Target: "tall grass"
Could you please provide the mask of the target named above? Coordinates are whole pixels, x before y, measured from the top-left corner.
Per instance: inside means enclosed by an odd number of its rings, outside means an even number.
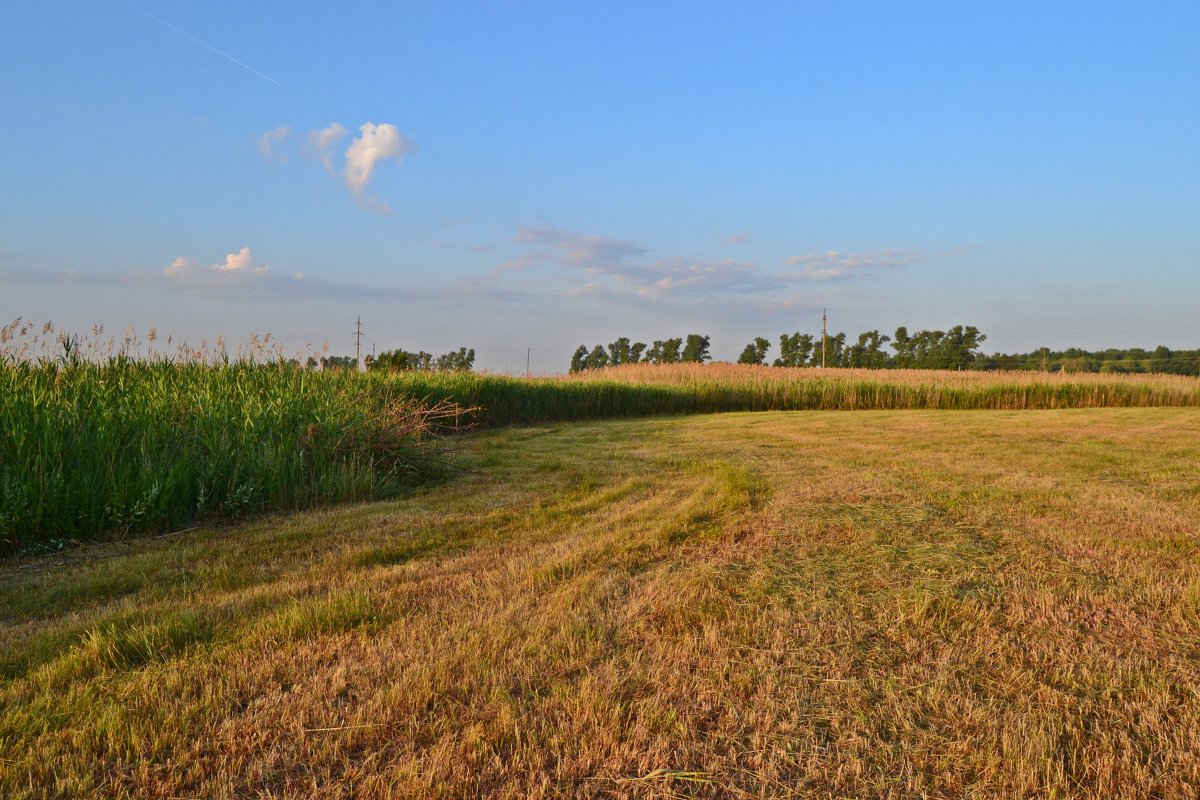
[[[437,425],[454,423],[457,408],[417,403],[386,385],[370,385],[351,373],[316,373],[283,365],[174,363],[116,358],[102,364],[11,361],[0,365],[0,553],[56,539],[184,526],[196,520],[389,496],[429,473],[439,458],[430,447]]]
[[[999,373],[901,370],[782,368],[724,364],[681,364],[673,365],[630,365],[560,377],[526,379],[495,375],[411,373],[371,378],[416,396],[435,400],[448,399],[479,408],[477,422],[493,425],[668,414],[780,410],[837,410],[976,409],[1007,410],[1117,407],[1200,406],[1200,380],[1185,376]]]

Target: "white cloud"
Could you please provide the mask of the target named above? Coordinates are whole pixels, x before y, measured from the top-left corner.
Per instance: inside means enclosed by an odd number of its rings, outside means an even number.
[[[751,242],[753,238],[751,233],[746,232],[738,232],[727,237],[724,243],[731,245],[739,245]]]
[[[259,150],[266,159],[272,156],[275,146],[285,140],[292,132],[290,125],[282,124],[274,128],[267,131],[262,134],[259,140]],[[286,156],[281,153],[276,156],[282,160],[286,160]]]
[[[346,136],[347,132],[345,127],[339,123],[334,122],[324,128],[312,130],[307,134],[305,144],[305,153],[320,160],[322,164],[328,171],[333,172],[332,156],[334,147]]]
[[[193,260],[180,256],[164,269],[162,274],[170,283],[184,289],[195,289],[246,288],[250,283],[270,277],[270,268],[266,265],[258,265],[253,263],[252,253],[249,247],[242,247],[240,250],[227,254],[223,262],[214,264],[207,268],[200,268]]]
[[[163,270],[163,274],[169,278],[176,278],[184,275],[195,268],[194,262],[180,255],[169,265]]]
[[[413,143],[402,136],[395,125],[387,123],[377,125],[368,121],[359,127],[360,134],[345,151],[345,166],[344,175],[347,185],[356,198],[369,204],[377,210],[387,211],[387,206],[381,201],[365,199],[365,193],[378,163],[392,159],[399,160],[413,149]]]
[[[344,152],[344,162],[340,170],[335,167],[335,151],[339,144],[348,134],[347,128],[338,122],[333,122],[323,128],[313,129],[306,134],[301,148],[304,155],[318,160],[331,175],[340,173],[351,193],[358,202],[373,210],[390,213],[385,202],[365,195],[379,163],[389,160],[399,161],[406,155],[415,151],[415,143],[401,135],[395,124],[367,122],[359,126],[359,133]],[[259,147],[265,157],[271,157],[277,144],[292,133],[290,125],[283,125],[261,134]]]
[[[254,266],[250,247],[242,247],[239,251],[227,254],[224,263],[212,265],[212,269],[225,273],[252,274],[265,274],[270,270],[266,265]]]

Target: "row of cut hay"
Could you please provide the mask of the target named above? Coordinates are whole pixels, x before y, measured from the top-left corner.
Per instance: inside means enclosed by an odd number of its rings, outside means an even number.
[[[437,457],[429,448],[433,426],[453,420],[453,409],[427,407],[385,385],[369,386],[353,373],[319,373],[282,366],[176,364],[115,359],[105,364],[0,362],[0,553],[65,539],[144,530],[170,530],[199,520],[389,496],[427,474]]]

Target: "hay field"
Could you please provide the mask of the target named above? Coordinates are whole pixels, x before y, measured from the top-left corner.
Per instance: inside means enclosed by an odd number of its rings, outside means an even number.
[[[238,526],[94,546],[0,565],[0,797],[1195,797],[1200,787],[1200,418],[1193,409],[1002,411],[775,412],[509,428],[471,434],[465,460],[474,470],[388,502],[269,518]]]

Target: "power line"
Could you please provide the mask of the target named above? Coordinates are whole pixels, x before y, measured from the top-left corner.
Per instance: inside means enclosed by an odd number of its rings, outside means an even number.
[[[361,343],[363,335],[361,324],[361,317],[358,317],[356,321],[356,326],[354,334],[356,342],[355,348],[356,354],[356,368],[361,370],[363,367],[361,356]]]

